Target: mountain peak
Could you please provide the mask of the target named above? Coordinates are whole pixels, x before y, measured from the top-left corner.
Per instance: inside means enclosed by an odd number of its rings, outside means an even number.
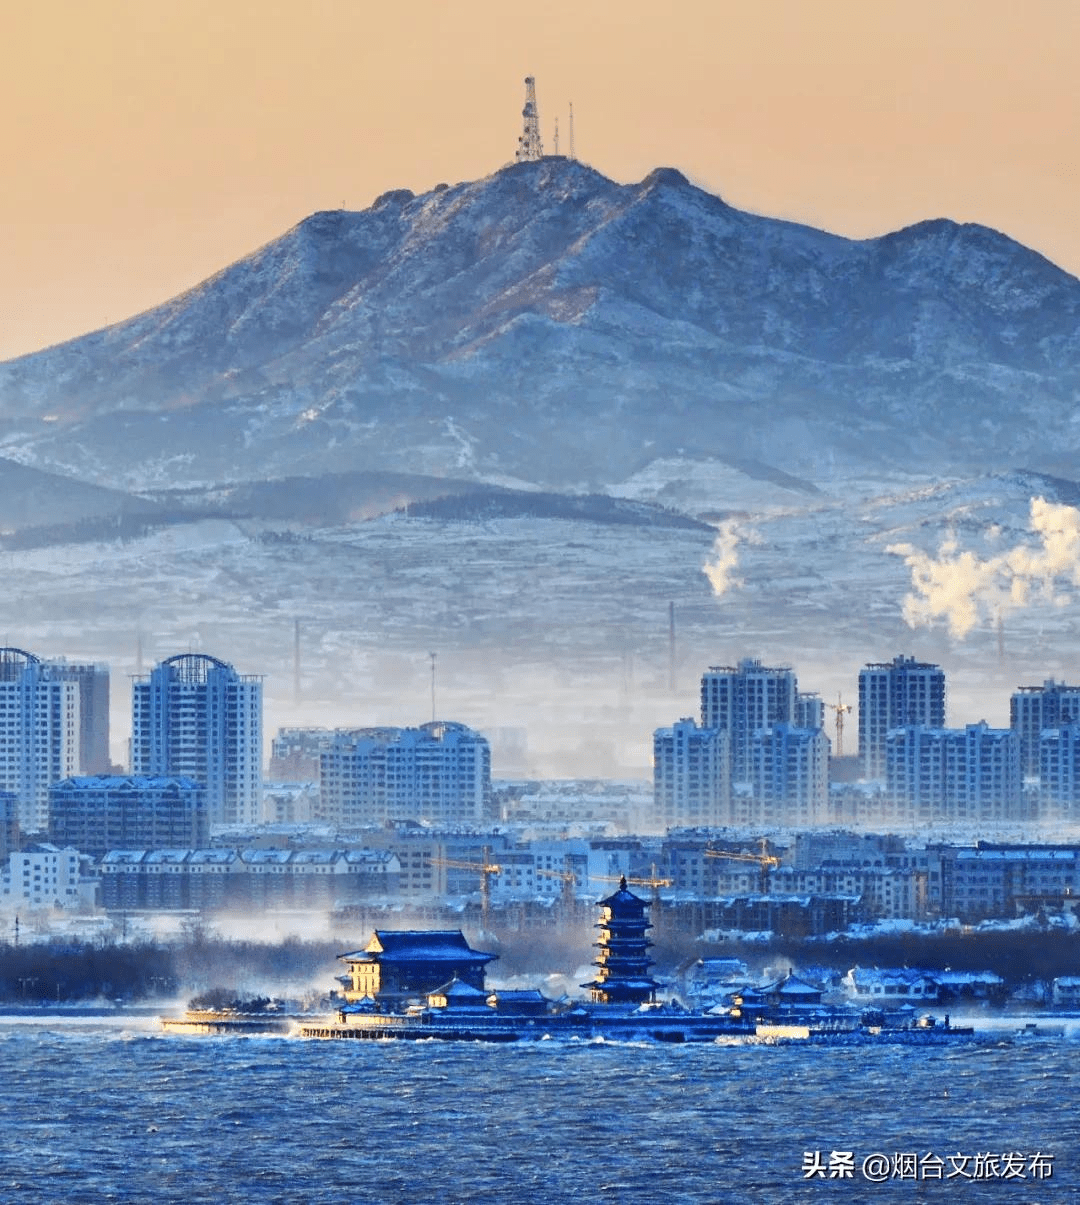
[[[752,463],[810,481],[828,465],[907,459],[953,466],[958,456],[986,466],[1018,459],[1050,472],[1080,444],[1069,422],[1080,373],[1080,283],[1032,252],[988,228],[935,219],[877,239],[857,241],[732,209],[669,166],[655,169],[637,184],[617,184],[581,161],[550,157],[504,167],[481,180],[384,193],[365,211],[323,211],[176,299],[99,333],[0,366],[7,455],[104,481],[183,483],[232,476],[371,469],[600,487],[669,454]]]
[[[651,171],[641,182],[642,188],[647,188],[667,186],[674,187],[689,187],[689,180],[678,170],[671,167],[659,167]]]
[[[390,205],[403,205],[415,199],[415,195],[411,190],[402,188],[385,192],[373,202],[372,209],[378,209]]]

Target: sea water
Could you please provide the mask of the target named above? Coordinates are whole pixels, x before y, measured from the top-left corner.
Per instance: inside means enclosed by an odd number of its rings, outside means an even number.
[[[756,1202],[921,1200],[1050,1202],[1080,1200],[1080,1112],[1075,1069],[1080,1043],[1072,1034],[1026,1037],[1004,1031],[978,1042],[933,1046],[816,1047],[728,1042],[694,1045],[544,1041],[497,1045],[435,1042],[335,1042],[282,1038],[166,1036],[153,1018],[0,1018],[1,1202],[563,1202]]]

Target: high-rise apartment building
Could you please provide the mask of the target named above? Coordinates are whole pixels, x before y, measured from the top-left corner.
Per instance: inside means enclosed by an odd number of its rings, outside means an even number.
[[[259,676],[239,675],[231,665],[206,654],[180,654],[163,661],[147,676],[134,680],[132,702],[131,770],[135,775],[186,776],[204,785],[209,824],[254,824],[261,821],[262,768],[262,680]]]
[[[23,834],[44,833],[48,826],[48,789],[52,783],[76,773],[79,768],[80,710],[80,684],[75,680],[53,672],[51,664],[15,647],[0,649],[0,790],[14,792],[19,826]]]
[[[807,729],[820,728],[825,728],[825,704],[817,692],[797,692],[795,702],[794,723],[796,727]]]
[[[730,823],[730,776],[727,733],[714,729],[701,728],[691,718],[685,718],[670,727],[656,729],[653,739],[654,810],[655,823],[662,829],[677,827],[713,827]]]
[[[1020,742],[1021,770],[1026,777],[1040,774],[1040,737],[1043,731],[1080,722],[1080,686],[1071,686],[1048,679],[1040,686],[1021,686],[1010,698],[1010,726],[1018,735]]]
[[[491,751],[485,737],[461,724],[438,720],[415,728],[374,728],[336,731],[331,746],[320,754],[320,776],[323,816],[341,826],[376,824],[399,820],[413,820],[436,824],[468,824],[490,819],[491,795]]]
[[[861,778],[873,780],[884,780],[886,776],[886,740],[890,730],[904,726],[919,725],[931,728],[943,728],[945,723],[945,676],[940,666],[916,661],[913,657],[900,655],[890,663],[867,664],[859,673],[859,760]]]
[[[331,746],[334,738],[333,730],[326,728],[313,728],[291,727],[280,728],[271,743],[269,774],[271,780],[277,782],[314,782],[318,780],[320,768],[319,762],[320,754]]]
[[[110,704],[110,682],[109,667],[103,663],[89,663],[69,662],[64,657],[43,662],[50,677],[77,682],[79,689],[79,736],[78,765],[80,773],[90,775],[107,774],[111,771],[109,714]]]
[[[1039,740],[1039,783],[1040,817],[1075,823],[1080,816],[1080,724],[1073,723],[1042,730]]]
[[[886,787],[900,818],[916,823],[1014,821],[1024,818],[1018,735],[1010,729],[991,729],[984,721],[961,729],[931,728],[917,724],[892,729],[887,739]]]
[[[827,819],[829,742],[822,728],[800,728],[786,722],[755,732],[753,740],[751,783],[753,792],[738,799],[736,822],[754,825],[814,825]]]
[[[759,660],[743,659],[734,667],[710,667],[701,679],[701,728],[725,731],[730,740],[731,782],[738,783],[749,781],[752,770],[752,752],[755,733],[778,724],[794,724],[797,690],[796,676],[790,667],[764,667]]]

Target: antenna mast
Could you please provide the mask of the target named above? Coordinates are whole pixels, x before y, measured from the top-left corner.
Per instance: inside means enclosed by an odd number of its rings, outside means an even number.
[[[517,162],[530,162],[537,161],[543,157],[543,149],[540,134],[534,77],[530,76],[525,78],[526,92],[526,101],[522,111],[523,121],[523,132],[520,137],[516,157]]]
[[[554,136],[553,140],[554,144],[554,148],[553,152],[555,156],[559,156],[559,134],[558,119],[557,116],[554,120]]]
[[[573,104],[569,101],[569,143],[568,156],[571,160],[575,159],[574,136]]]

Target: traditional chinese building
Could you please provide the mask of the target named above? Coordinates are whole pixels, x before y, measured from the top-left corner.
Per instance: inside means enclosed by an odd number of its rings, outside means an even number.
[[[637,1004],[654,1000],[658,984],[647,972],[651,964],[647,954],[650,943],[645,934],[651,927],[646,916],[646,902],[628,890],[624,875],[616,892],[600,902],[601,919],[597,926],[600,930],[599,953],[594,961],[599,970],[596,980],[581,986],[589,988],[591,1003]]]
[[[351,1004],[366,998],[394,1007],[407,999],[433,995],[454,981],[480,991],[484,990],[485,968],[497,955],[471,949],[461,931],[398,931],[376,930],[364,950],[339,956],[347,965],[347,973],[341,977],[346,1000]]]

